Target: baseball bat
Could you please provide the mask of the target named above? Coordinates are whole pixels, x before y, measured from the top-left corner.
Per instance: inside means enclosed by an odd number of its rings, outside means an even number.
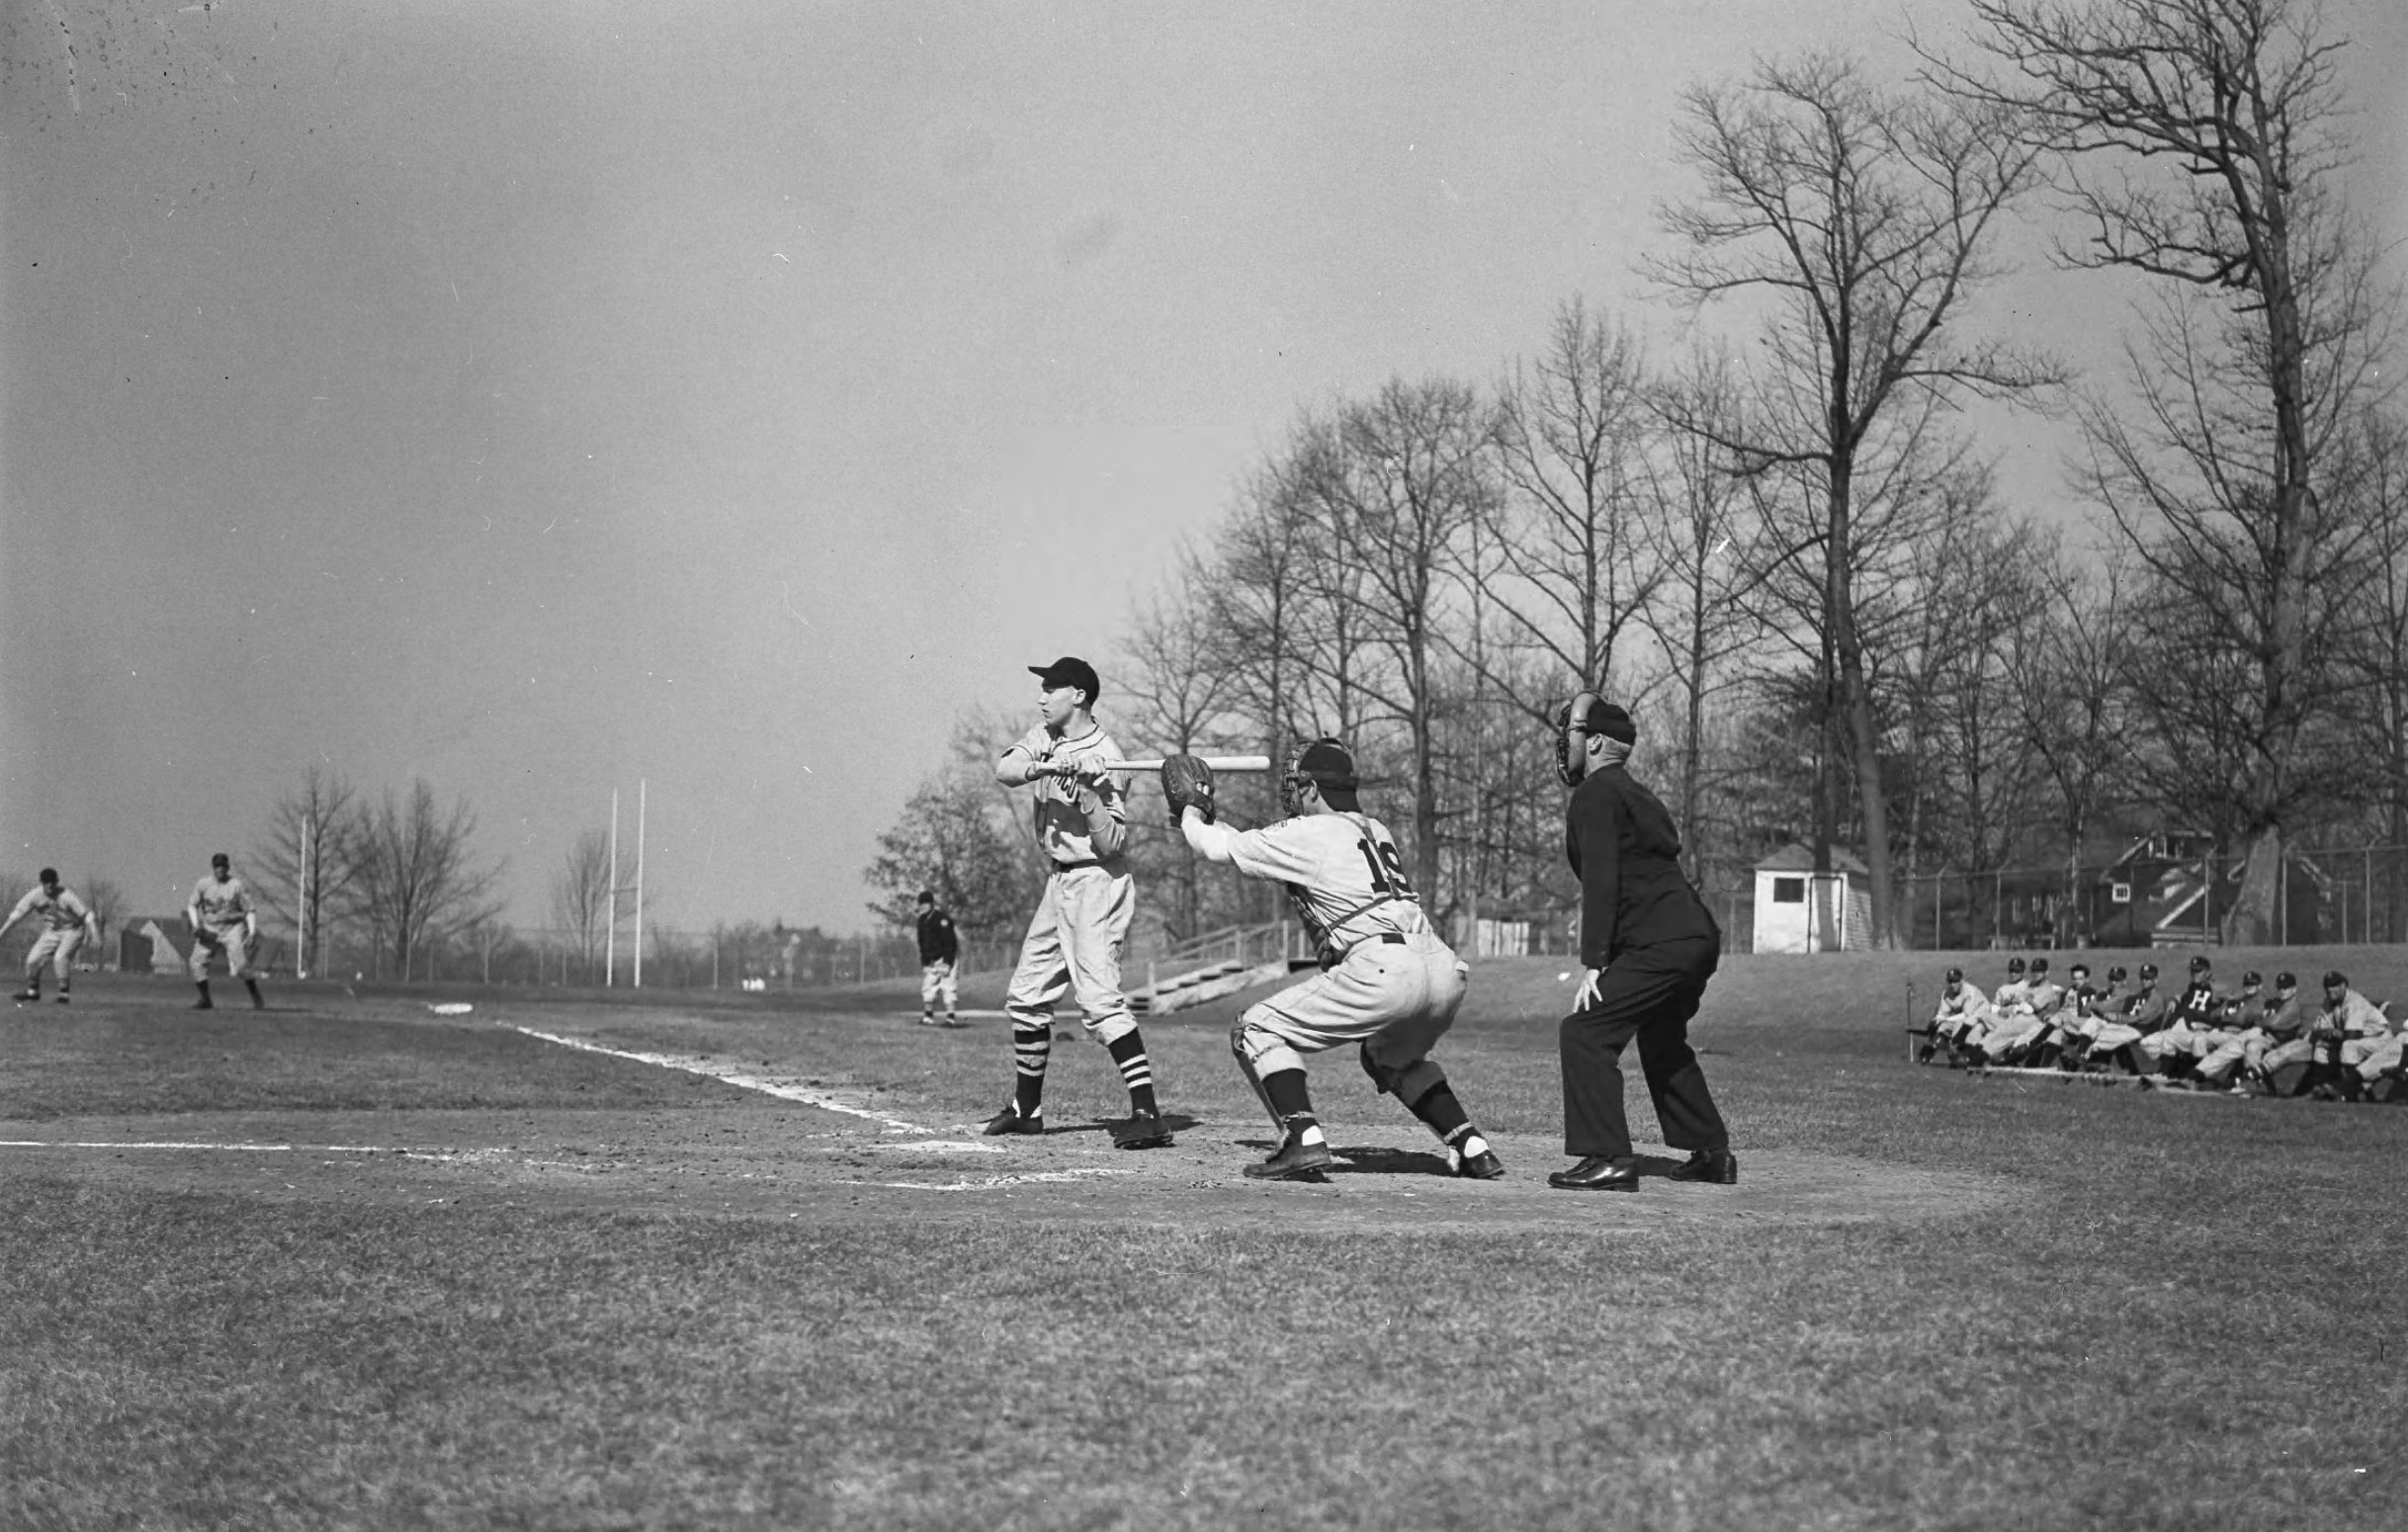
[[[1200,757],[1206,765],[1216,772],[1246,772],[1268,771],[1272,767],[1267,755],[1225,755]],[[1113,772],[1159,770],[1163,764],[1163,756],[1102,762],[1103,769]]]

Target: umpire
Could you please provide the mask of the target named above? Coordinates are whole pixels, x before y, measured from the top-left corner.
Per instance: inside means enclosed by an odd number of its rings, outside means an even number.
[[[1573,792],[1568,808],[1567,854],[1582,886],[1582,958],[1587,971],[1572,1013],[1560,1023],[1560,1053],[1565,1097],[1566,1150],[1580,1162],[1548,1177],[1553,1187],[1589,1191],[1636,1191],[1639,1179],[1624,1103],[1620,1054],[1633,1040],[1667,1145],[1690,1152],[1675,1179],[1736,1184],[1738,1163],[1685,1031],[1720,958],[1721,930],[1678,867],[1679,837],[1663,804],[1623,768],[1635,742],[1635,727],[1626,710],[1584,692],[1559,713],[1558,768]]]

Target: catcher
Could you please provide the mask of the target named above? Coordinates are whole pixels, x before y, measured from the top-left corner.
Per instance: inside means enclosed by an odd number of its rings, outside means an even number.
[[[1322,974],[1245,1010],[1231,1033],[1233,1054],[1281,1137],[1274,1154],[1243,1169],[1249,1179],[1319,1181],[1333,1158],[1311,1103],[1302,1056],[1355,1042],[1363,1067],[1382,1094],[1392,1094],[1439,1138],[1455,1175],[1492,1180],[1505,1174],[1501,1160],[1470,1121],[1429,1050],[1449,1030],[1465,993],[1468,969],[1428,925],[1388,828],[1359,811],[1354,761],[1342,743],[1327,737],[1305,746],[1291,762],[1281,785],[1287,819],[1243,833],[1217,823],[1212,771],[1194,756],[1170,756],[1160,770],[1172,820],[1195,852],[1211,861],[1233,863],[1243,875],[1282,882],[1319,950]]]

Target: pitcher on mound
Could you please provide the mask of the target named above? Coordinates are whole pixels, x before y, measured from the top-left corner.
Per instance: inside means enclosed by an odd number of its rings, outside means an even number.
[[[1035,836],[1052,865],[1040,902],[1029,926],[1004,1004],[1012,1031],[1015,1077],[1014,1099],[984,1126],[988,1136],[1043,1134],[1043,1090],[1049,1061],[1054,1007],[1067,994],[1076,1000],[1085,1029],[1110,1052],[1130,1094],[1130,1118],[1111,1130],[1116,1147],[1132,1150],[1169,1146],[1173,1140],[1160,1113],[1145,1046],[1121,989],[1120,960],[1134,910],[1134,884],[1126,859],[1126,784],[1100,764],[1123,757],[1091,713],[1101,689],[1095,670],[1080,658],[1065,656],[1046,666],[1028,668],[1040,678],[1040,724],[1002,753],[994,771],[1005,786],[1035,785]]]

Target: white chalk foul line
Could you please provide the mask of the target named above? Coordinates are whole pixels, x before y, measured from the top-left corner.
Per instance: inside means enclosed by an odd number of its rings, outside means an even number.
[[[0,1141],[0,1149],[211,1150],[242,1152],[307,1152],[361,1154],[386,1154],[423,1158],[448,1158],[453,1156],[443,1151],[387,1146],[195,1142],[187,1141]]]
[[[582,1040],[544,1032],[525,1026],[513,1026],[513,1030],[539,1040],[573,1049],[705,1076],[741,1088],[868,1120],[891,1130],[915,1133],[928,1131],[918,1125],[855,1105],[803,1086],[758,1075],[706,1059],[615,1049]]]
[[[976,1180],[939,1183],[913,1181],[840,1182],[845,1185],[867,1185],[890,1189],[907,1189],[943,1192],[988,1191],[1034,1183],[1065,1183],[1091,1177],[1135,1174],[1134,1171],[1109,1168],[1078,1168],[1060,1171],[994,1175]]]

